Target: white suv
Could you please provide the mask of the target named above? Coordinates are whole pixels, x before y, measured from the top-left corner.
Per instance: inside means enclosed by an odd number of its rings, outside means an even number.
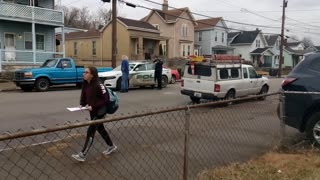
[[[184,73],[184,77],[181,84],[181,94],[189,96],[193,102],[198,103],[202,99],[208,99],[212,100],[221,99],[231,99],[244,96],[250,95],[263,94],[267,93],[269,89],[268,80],[266,77],[262,77],[256,73],[255,69],[250,65],[243,64],[219,63],[202,62],[198,63],[193,63],[191,62],[186,65]]]
[[[141,60],[143,61],[129,61],[129,88],[136,87],[150,86],[153,87],[155,86],[154,75],[154,64],[149,61],[145,61]],[[120,90],[121,84],[122,73],[121,70],[121,65],[120,65],[111,71],[106,72],[102,72],[98,74],[101,81],[105,86],[113,89]],[[169,69],[163,68],[162,73],[162,88],[166,87],[168,83],[171,78],[171,70]]]

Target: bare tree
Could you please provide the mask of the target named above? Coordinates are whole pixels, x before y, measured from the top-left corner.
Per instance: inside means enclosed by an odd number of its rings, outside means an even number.
[[[307,37],[305,37],[300,41],[306,46],[304,47],[308,47],[314,45],[313,40],[312,42],[311,38]]]

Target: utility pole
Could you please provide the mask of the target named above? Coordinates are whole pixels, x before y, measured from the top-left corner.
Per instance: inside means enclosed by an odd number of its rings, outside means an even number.
[[[283,0],[283,11],[282,20],[281,35],[280,51],[279,67],[278,72],[278,77],[281,78],[282,74],[282,65],[284,62],[283,52],[284,46],[284,33],[285,17],[285,9],[287,6],[288,0]]]
[[[112,68],[114,68],[116,67],[117,49],[117,0],[112,0]]]

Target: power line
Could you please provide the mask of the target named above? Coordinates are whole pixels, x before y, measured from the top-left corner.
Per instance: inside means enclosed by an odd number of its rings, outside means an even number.
[[[289,19],[293,21],[299,22],[299,23],[307,25],[311,27],[320,28],[320,26],[316,26],[309,24],[308,24],[304,22],[300,21],[287,17],[287,19]]]

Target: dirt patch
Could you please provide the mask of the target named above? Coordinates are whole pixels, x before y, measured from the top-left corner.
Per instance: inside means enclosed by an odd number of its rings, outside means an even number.
[[[307,180],[320,179],[320,151],[317,149],[310,148],[306,149],[292,152],[277,151],[268,153],[263,156],[242,164],[236,163],[229,166],[217,169],[206,170],[200,174],[198,179],[203,180],[226,180],[224,179],[233,180],[268,180],[272,179],[283,180]]]

